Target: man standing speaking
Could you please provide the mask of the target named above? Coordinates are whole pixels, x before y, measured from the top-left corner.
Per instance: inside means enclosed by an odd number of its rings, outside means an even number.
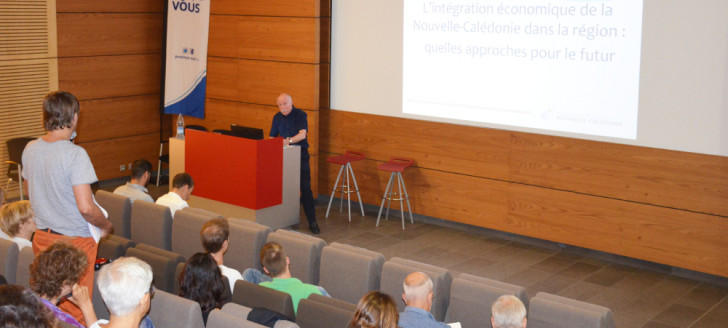
[[[307,219],[309,223],[310,231],[315,234],[320,233],[320,229],[317,223],[315,215],[315,207],[311,185],[311,173],[309,160],[310,156],[308,151],[309,145],[307,141],[307,133],[308,129],[307,120],[307,114],[303,111],[294,107],[291,96],[285,93],[278,96],[277,101],[277,105],[280,111],[274,116],[270,133],[270,137],[284,137],[284,146],[289,145],[298,145],[301,147],[300,184],[300,190],[301,194],[300,199]]]

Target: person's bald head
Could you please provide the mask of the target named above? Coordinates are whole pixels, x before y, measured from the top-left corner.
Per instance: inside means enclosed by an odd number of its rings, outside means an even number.
[[[429,276],[421,272],[413,272],[406,277],[403,284],[404,293],[403,294],[403,299],[407,305],[420,308],[430,312],[433,294],[432,291],[433,287],[433,283]]]
[[[277,105],[282,115],[286,116],[291,112],[293,104],[291,96],[285,93],[281,93],[277,98]]]

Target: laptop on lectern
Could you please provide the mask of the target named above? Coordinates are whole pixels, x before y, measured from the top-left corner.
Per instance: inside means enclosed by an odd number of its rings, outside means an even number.
[[[231,130],[233,135],[239,137],[256,140],[261,140],[265,137],[262,129],[240,126],[235,124],[231,124]]]

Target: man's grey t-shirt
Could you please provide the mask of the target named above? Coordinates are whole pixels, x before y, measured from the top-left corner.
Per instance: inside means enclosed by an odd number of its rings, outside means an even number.
[[[29,143],[22,154],[23,176],[28,181],[30,202],[36,217],[35,219],[38,229],[51,229],[65,235],[86,237],[90,236],[88,225],[78,209],[73,189],[74,185],[91,184],[98,180],[89,157],[84,149],[67,140],[48,143],[41,138]]]

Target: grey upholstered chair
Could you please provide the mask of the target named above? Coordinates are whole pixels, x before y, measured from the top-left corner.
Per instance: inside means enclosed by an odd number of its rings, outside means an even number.
[[[198,303],[157,289],[152,300],[149,314],[156,328],[203,328],[204,326],[201,310]]]
[[[252,308],[255,307],[260,307],[275,311],[285,315],[290,318],[295,319],[295,311],[293,307],[292,299],[290,294],[282,292],[255,284],[242,280],[237,280],[235,284],[232,300],[233,303]]]
[[[265,243],[269,234],[272,232],[271,228],[251,221],[233,218],[227,218],[230,225],[229,249],[225,256],[225,265],[243,272],[245,269],[254,268],[262,271],[259,255],[261,248]]]
[[[463,328],[481,327],[483,322],[489,322],[491,315],[491,306],[501,295],[514,295],[520,299],[528,309],[529,300],[525,288],[518,286],[477,276],[466,274],[462,274],[452,281],[452,283],[448,308],[445,322],[460,322]]]
[[[189,258],[196,253],[201,252],[205,252],[201,242],[200,233],[202,226],[209,220],[213,218],[209,216],[200,214],[194,211],[183,209],[175,213],[172,225],[172,251],[185,257]]]
[[[127,249],[126,256],[136,257],[144,261],[150,265],[153,271],[154,281],[156,288],[170,293],[174,291],[175,274],[178,263],[185,262],[185,258],[178,254],[153,247],[144,244],[140,244],[135,247]]]
[[[318,328],[341,327],[347,327],[348,324],[355,312],[355,305],[343,301],[333,302],[327,302],[336,299],[318,295],[314,295],[319,297],[312,296],[307,299],[302,299],[299,303],[296,322],[301,328]]]
[[[404,311],[405,303],[400,296],[403,292],[403,283],[406,276],[413,272],[419,271],[428,275],[433,280],[433,292],[434,294],[431,312],[438,321],[444,321],[449,301],[450,293],[450,288],[452,281],[452,276],[446,269],[419,262],[395,257],[384,263],[381,277],[380,290],[385,293],[392,295],[400,311]]]
[[[98,319],[104,319],[108,320],[110,318],[110,314],[104,302],[99,290],[98,283],[98,279],[99,271],[94,272],[94,279],[92,295],[92,302],[95,314],[96,314]]]
[[[207,323],[206,328],[265,328],[265,326],[249,321],[244,318],[238,317],[232,314],[217,309],[212,311],[209,315]]]
[[[141,202],[134,202],[132,206],[131,223],[131,239],[138,243],[143,243],[167,250],[171,250],[172,217],[169,208],[165,206],[139,201]]]
[[[229,314],[242,319],[247,319],[248,315],[252,310],[252,308],[237,304],[232,302],[228,303],[221,308],[222,312]],[[274,326],[274,328],[299,328],[299,325],[290,321],[284,320],[279,320]],[[209,318],[208,320],[208,327],[209,325]]]
[[[543,292],[539,292],[531,299],[528,311],[528,328],[615,328],[615,323],[611,310],[605,307],[575,300]]]
[[[31,247],[25,247],[18,253],[18,258],[15,284],[26,287],[26,288],[30,288],[29,280],[30,278],[30,266],[34,260],[35,255]]]
[[[319,285],[325,288],[331,296],[351,303],[356,303],[364,295],[370,291],[379,289],[382,267],[385,261],[383,254],[370,251],[365,249],[338,243],[333,243],[332,245],[324,247],[321,254],[319,280]]]
[[[290,268],[292,276],[297,278],[306,283],[318,285],[319,281],[320,258],[322,249],[327,243],[322,239],[299,233],[287,231],[287,230],[280,229],[268,235],[267,242],[275,241],[281,244],[287,256],[289,257],[291,264]]]
[[[135,246],[136,244],[134,241],[121,237],[113,235],[109,235],[105,238],[100,240],[98,245],[97,258],[104,258],[113,260],[120,257],[125,255],[127,249]]]
[[[132,202],[128,197],[116,194],[103,190],[98,190],[95,195],[96,200],[108,213],[108,218],[112,223],[114,227],[113,234],[127,239],[131,239],[131,222]]]
[[[18,246],[12,241],[4,239],[0,239],[0,275],[4,276],[9,284],[16,284],[16,278],[18,261],[19,251]]]

